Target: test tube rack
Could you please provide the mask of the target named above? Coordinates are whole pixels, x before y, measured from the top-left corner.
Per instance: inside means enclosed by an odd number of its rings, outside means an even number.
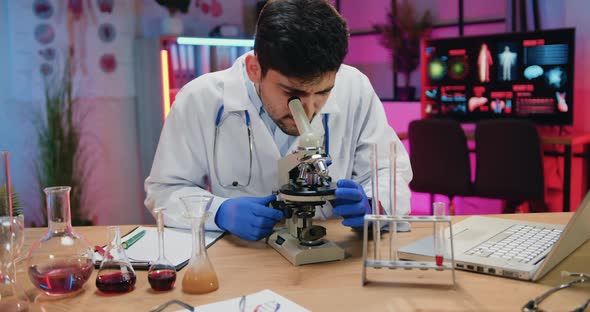
[[[368,267],[378,269],[382,268],[397,269],[405,269],[410,270],[414,269],[427,270],[432,269],[441,271],[444,270],[451,270],[453,286],[456,286],[455,271],[455,265],[452,226],[452,219],[448,216],[401,216],[377,215],[367,214],[364,218],[363,241],[362,264],[362,286],[366,285],[368,281],[366,272]],[[387,222],[390,224],[390,235],[398,235],[395,233],[391,232],[392,224],[399,222],[420,223],[433,223],[433,231],[435,228],[435,224],[440,222],[447,223],[450,232],[449,239],[450,243],[451,259],[443,261],[442,266],[437,265],[436,261],[418,261],[396,260],[388,259],[390,260],[377,259],[380,254],[380,238],[373,237],[374,250],[374,255],[373,259],[368,259],[368,234],[370,221],[381,224]],[[399,259],[398,249],[396,247],[395,252],[395,259]],[[380,230],[378,230],[376,235],[380,235]],[[390,243],[389,248],[393,248]],[[393,253],[390,249],[390,255]]]

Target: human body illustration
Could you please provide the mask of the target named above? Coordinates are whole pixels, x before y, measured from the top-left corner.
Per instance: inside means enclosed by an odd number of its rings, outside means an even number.
[[[498,53],[499,60],[499,64],[502,68],[502,80],[510,80],[512,79],[511,74],[512,70],[512,66],[515,65],[516,61],[517,54],[511,51],[509,46],[505,46],[505,48],[503,52],[499,54]]]
[[[479,77],[480,82],[489,82],[490,80],[490,66],[493,65],[493,61],[487,44],[483,43],[481,47],[478,57],[478,61]]]

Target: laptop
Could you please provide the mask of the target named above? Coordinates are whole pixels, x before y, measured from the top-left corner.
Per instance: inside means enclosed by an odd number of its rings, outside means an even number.
[[[590,192],[588,192],[581,204],[566,226],[489,217],[472,216],[452,226],[455,262],[455,269],[465,270],[523,280],[536,281],[545,275],[554,267],[590,238]],[[415,260],[430,260],[433,255],[433,235],[399,248],[400,259]],[[447,228],[446,235],[447,239],[445,259],[450,259],[450,242],[448,238],[450,232]]]

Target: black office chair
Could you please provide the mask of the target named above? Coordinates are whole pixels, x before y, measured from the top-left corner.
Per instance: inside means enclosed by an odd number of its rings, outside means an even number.
[[[414,191],[431,194],[431,210],[432,208],[433,194],[446,195],[449,199],[449,213],[454,214],[453,196],[472,196],[471,171],[465,134],[458,122],[453,120],[429,118],[431,119],[415,120],[410,123],[409,128],[410,159],[414,175],[409,187]]]
[[[534,125],[531,121],[525,120],[501,119],[503,120],[488,120],[479,122],[476,126],[475,138],[476,144],[476,178],[474,184],[474,196],[503,199],[507,201],[503,211],[509,213],[514,212],[518,206],[528,200],[532,211],[547,211],[544,201],[544,174],[542,160],[542,151],[540,145],[540,138]]]

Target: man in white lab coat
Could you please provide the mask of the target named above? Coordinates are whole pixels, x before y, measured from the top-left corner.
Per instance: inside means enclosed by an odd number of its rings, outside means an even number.
[[[207,230],[225,230],[246,240],[258,240],[270,234],[274,226],[283,216],[280,211],[268,208],[269,203],[276,198],[271,192],[278,191],[278,160],[297,147],[298,131],[287,104],[291,96],[299,97],[315,131],[322,134],[333,162],[329,169],[330,176],[337,182],[336,199],[315,212],[319,219],[342,216],[342,225],[358,228],[362,226],[363,216],[371,211],[367,194],[371,197],[371,175],[368,144],[377,142],[379,150],[379,183],[380,201],[386,213],[390,213],[388,145],[393,141],[397,143],[397,214],[408,214],[410,209],[410,191],[408,186],[412,173],[407,153],[392,128],[388,125],[383,106],[366,76],[354,68],[342,64],[348,49],[348,34],[346,23],[326,0],[276,0],[268,2],[261,12],[257,26],[254,51],[240,57],[230,69],[204,75],[188,83],[178,94],[163,128],[151,172],[145,183],[147,209],[166,207],[165,222],[168,226],[188,227],[179,198],[186,195],[212,194],[211,215],[206,224]]]

